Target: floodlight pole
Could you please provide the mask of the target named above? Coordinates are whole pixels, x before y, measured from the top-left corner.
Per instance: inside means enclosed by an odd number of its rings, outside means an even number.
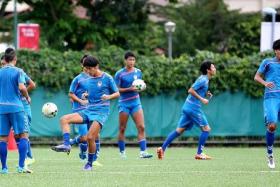
[[[172,34],[175,30],[176,24],[173,22],[168,21],[168,22],[165,23],[165,30],[168,35],[168,54],[169,62],[172,62]]]
[[[17,25],[18,21],[17,14],[17,0],[14,0],[14,20],[13,18],[14,22],[14,47],[16,51],[17,49]]]

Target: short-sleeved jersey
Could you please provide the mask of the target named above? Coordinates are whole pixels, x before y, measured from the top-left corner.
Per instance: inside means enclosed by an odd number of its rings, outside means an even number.
[[[209,79],[207,75],[203,75],[199,76],[191,87],[195,90],[198,94],[199,95],[204,98],[206,95],[208,88],[209,83]],[[199,107],[201,107],[201,101],[195,97],[193,95],[189,94],[185,102],[185,104],[189,103],[195,105]]]
[[[273,82],[275,86],[271,89],[267,88],[265,88],[264,98],[280,98],[280,61],[276,58],[266,58],[268,59],[264,59],[260,65],[257,72],[262,74],[263,75],[266,82]]]
[[[117,86],[121,88],[127,88],[131,87],[134,80],[138,79],[142,79],[142,71],[136,68],[135,67],[133,71],[128,72],[126,68],[122,68],[122,69],[118,71],[115,75],[115,79],[114,77]],[[121,92],[120,94],[119,103],[135,100],[140,102],[139,95],[139,93],[135,91],[131,91],[129,92]]]
[[[103,72],[101,76],[99,77],[90,77],[90,79],[88,81],[88,98],[89,102],[87,110],[89,110],[99,112],[104,114],[105,113],[109,113],[110,101],[110,100],[103,101],[101,98],[104,94],[109,95],[114,94],[112,93],[118,92],[118,89],[112,77],[108,74],[104,72]]]
[[[21,95],[20,91],[18,87],[20,82],[21,83],[25,84],[25,80],[23,74],[24,74],[23,70],[14,66],[8,65],[6,65],[0,69],[0,114],[14,113],[17,112],[24,111],[23,104],[22,105]]]
[[[90,78],[91,77],[87,74],[83,72],[82,72],[73,79],[71,84],[70,87],[69,92],[74,94],[79,98],[81,99],[83,93],[88,92],[88,86],[87,82]],[[73,102],[72,103],[72,109],[73,111],[85,109],[88,106],[84,106],[79,103],[75,101]]]

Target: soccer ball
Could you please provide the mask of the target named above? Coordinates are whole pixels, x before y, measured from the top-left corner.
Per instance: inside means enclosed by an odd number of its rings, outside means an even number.
[[[56,105],[54,103],[48,102],[49,103],[45,103],[42,108],[42,112],[45,117],[52,118],[56,116],[58,111],[58,109]]]
[[[133,81],[132,85],[137,88],[138,91],[142,91],[146,89],[146,83],[141,79],[137,79]]]

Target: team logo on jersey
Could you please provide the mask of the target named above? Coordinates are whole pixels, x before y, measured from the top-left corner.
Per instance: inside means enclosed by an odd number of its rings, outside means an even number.
[[[134,80],[138,79],[137,78],[137,75],[134,75]]]
[[[100,87],[102,86],[102,81],[98,81],[97,86]]]

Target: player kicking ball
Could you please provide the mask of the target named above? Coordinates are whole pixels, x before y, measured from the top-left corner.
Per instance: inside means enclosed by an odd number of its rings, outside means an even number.
[[[200,70],[202,74],[197,79],[188,91],[189,94],[182,108],[182,113],[178,123],[176,130],[170,133],[167,138],[164,142],[162,146],[157,149],[157,155],[160,160],[164,158],[164,153],[166,149],[173,140],[182,134],[185,130],[189,130],[195,125],[199,126],[202,132],[200,136],[198,145],[197,154],[195,155],[195,159],[202,160],[207,160],[211,159],[211,157],[203,153],[203,149],[208,136],[211,129],[209,125],[205,115],[201,108],[202,103],[206,105],[209,103],[209,100],[213,95],[208,91],[209,80],[216,74],[216,69],[214,65],[211,61],[204,61],[201,65]],[[209,99],[205,99],[208,97]]]

